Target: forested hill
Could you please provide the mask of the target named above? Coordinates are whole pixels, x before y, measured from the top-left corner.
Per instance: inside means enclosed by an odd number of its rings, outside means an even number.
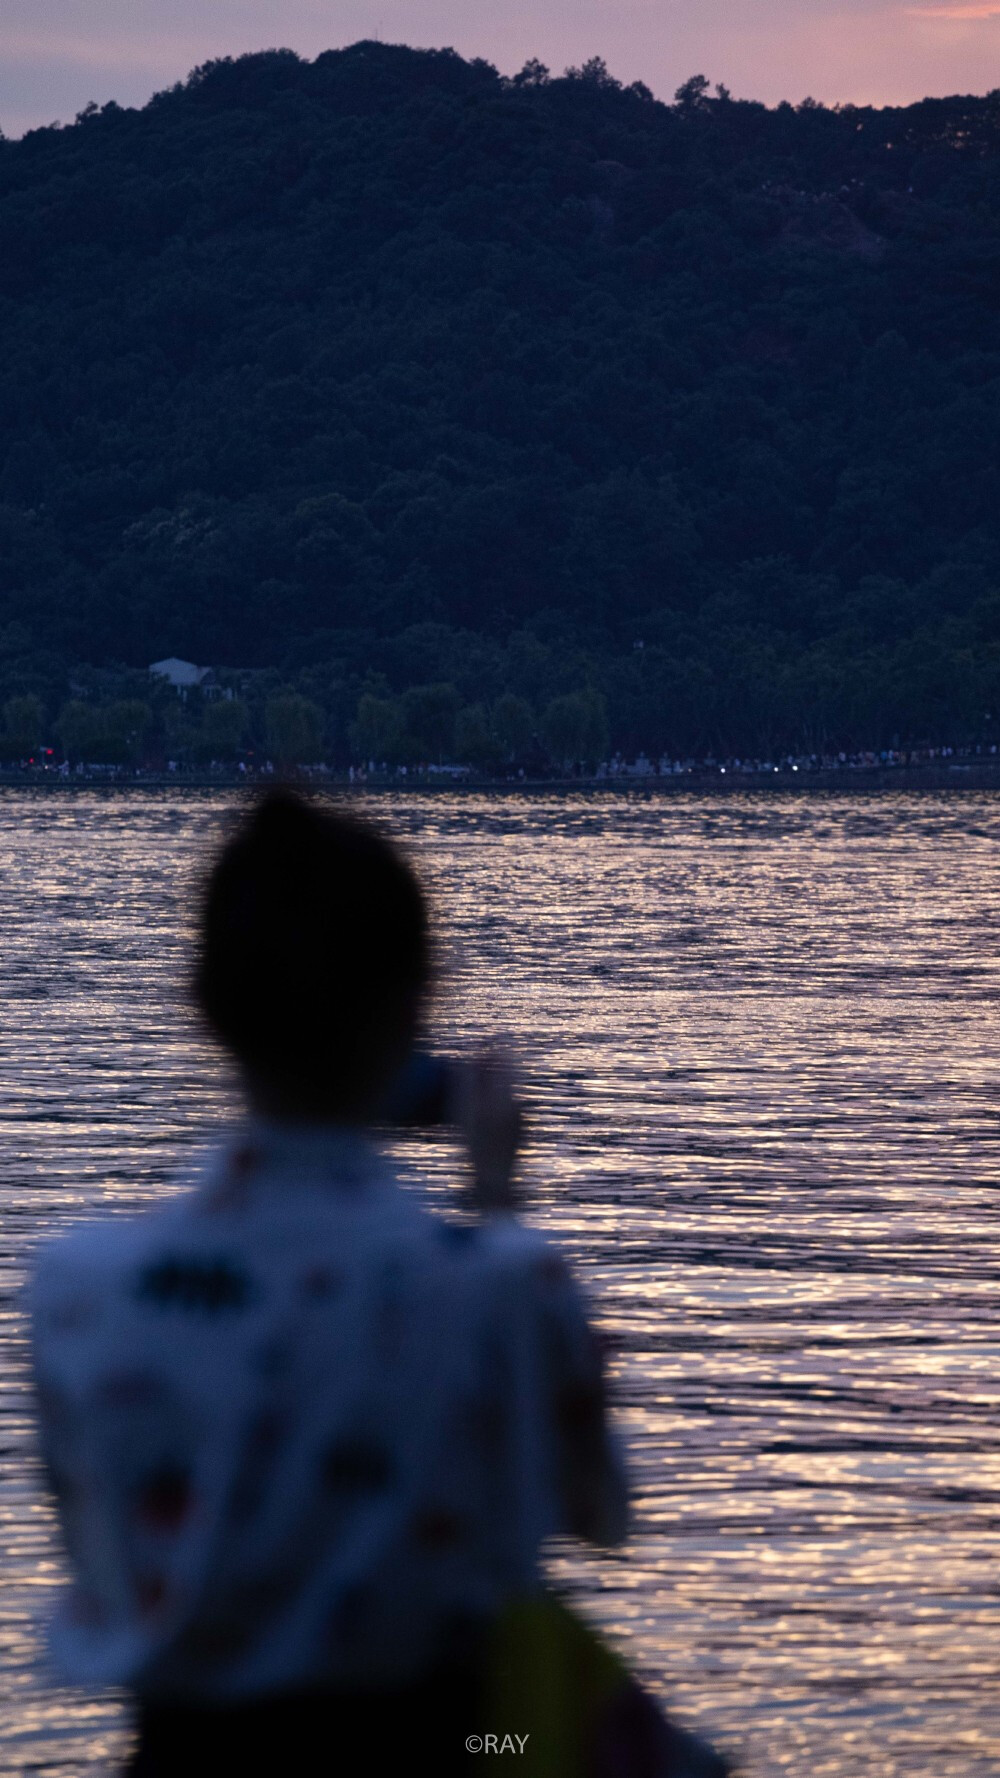
[[[0,697],[33,690],[52,721],[72,686],[115,686],[113,671],[174,653],[211,666],[273,669],[260,683],[303,692],[326,712],[328,751],[346,753],[360,698],[382,752],[449,751],[457,711],[484,752],[498,700],[515,728],[579,692],[580,752],[599,747],[603,697],[613,745],[679,753],[983,738],[1000,722],[1000,92],[882,110],[745,103],[696,78],[668,105],[615,81],[599,61],[555,79],[535,63],[512,80],[453,54],[364,43],[305,62],[285,50],[210,64],[138,112],[111,105],[0,146]]]

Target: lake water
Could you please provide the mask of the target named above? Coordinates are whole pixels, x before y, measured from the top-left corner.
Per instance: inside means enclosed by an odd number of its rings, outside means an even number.
[[[668,796],[656,794],[381,798],[375,806],[421,857],[449,946],[437,1021],[441,1042],[457,1046],[500,1029],[516,1040],[532,1088],[532,1216],[568,1246],[601,1307],[638,1494],[634,1538],[619,1555],[561,1561],[590,1611],[684,1718],[737,1749],[751,1778],[798,1772],[813,1778],[974,1778],[1000,1770],[1000,1230],[996,1019],[1000,982],[1000,796]],[[230,1104],[227,1082],[184,1008],[191,893],[207,849],[232,814],[234,798],[171,792],[28,794],[0,794],[0,1161],[3,1421],[0,1770],[72,1777],[111,1773],[126,1737],[118,1700],[47,1689],[38,1667],[39,1624],[61,1579],[49,1512],[35,1489],[16,1294],[38,1237],[96,1208],[118,1213],[158,1198]],[[449,1191],[456,1159],[446,1143],[421,1137],[406,1153],[439,1197]]]

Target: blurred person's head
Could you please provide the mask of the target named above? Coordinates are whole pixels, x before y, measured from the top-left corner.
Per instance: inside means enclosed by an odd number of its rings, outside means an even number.
[[[210,874],[202,914],[195,996],[214,1033],[237,1061],[251,1099],[260,1110],[279,1116],[355,1121],[368,1116],[411,1049],[430,973],[428,920],[425,900],[413,870],[390,842],[361,820],[322,809],[284,790],[266,795],[224,847]]]

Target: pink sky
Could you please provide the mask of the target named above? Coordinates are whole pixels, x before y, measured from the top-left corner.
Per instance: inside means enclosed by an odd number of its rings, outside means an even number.
[[[41,0],[0,0],[0,124],[9,135],[57,118],[67,122],[91,99],[136,104],[210,57],[285,44],[308,56],[367,36],[422,46],[452,46],[464,55],[483,55],[510,73],[535,54],[557,71],[597,53],[623,79],[642,78],[660,97],[669,97],[684,78],[697,71],[728,85],[736,95],[774,102],[779,99],[903,103],[930,93],[981,92],[1000,86],[1000,0],[279,0]]]

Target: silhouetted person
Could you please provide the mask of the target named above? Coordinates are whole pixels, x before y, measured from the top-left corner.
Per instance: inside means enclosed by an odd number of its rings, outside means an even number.
[[[222,852],[207,887],[196,981],[200,1008],[238,1067],[248,1101],[245,1123],[189,1190],[149,1213],[81,1228],[44,1254],[31,1294],[42,1445],[73,1574],[51,1641],[62,1675],[80,1684],[127,1687],[139,1706],[134,1775],[395,1772],[421,1757],[435,1773],[466,1769],[465,1737],[482,1728],[483,1651],[491,1622],[506,1600],[535,1585],[540,1541],[558,1530],[605,1542],[622,1536],[625,1511],[622,1474],[605,1427],[600,1359],[570,1276],[556,1254],[510,1214],[520,1119],[503,1068],[479,1064],[468,1070],[463,1121],[471,1160],[470,1223],[447,1223],[400,1186],[369,1131],[411,1052],[430,980],[426,905],[414,874],[387,841],[365,826],[277,793],[261,804]]]

